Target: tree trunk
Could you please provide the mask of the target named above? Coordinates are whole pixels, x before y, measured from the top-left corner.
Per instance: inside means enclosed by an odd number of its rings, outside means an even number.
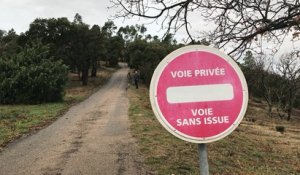
[[[290,86],[289,93],[288,105],[287,114],[287,121],[290,121],[293,108],[295,99],[293,98],[295,98],[295,94],[292,92],[296,92],[298,90],[296,89],[295,89],[291,87]]]
[[[86,61],[84,61],[82,72],[82,84],[83,86],[87,86],[88,82],[88,69],[89,71],[88,67],[89,69],[88,62]]]
[[[77,73],[78,75],[78,80],[81,81],[82,80],[81,75],[81,71],[79,69]]]
[[[273,118],[272,117],[272,105],[268,104],[268,113],[269,117]]]
[[[290,106],[289,109],[287,111],[287,121],[290,121],[291,117],[292,109]]]
[[[97,65],[93,65],[91,72],[91,77],[96,77],[97,75]]]
[[[281,109],[278,109],[282,107],[278,107],[277,110],[278,116],[279,116],[281,120],[285,118],[285,116],[284,112],[281,112]]]
[[[82,75],[82,85],[85,86],[88,84],[88,70],[87,72],[84,68]]]

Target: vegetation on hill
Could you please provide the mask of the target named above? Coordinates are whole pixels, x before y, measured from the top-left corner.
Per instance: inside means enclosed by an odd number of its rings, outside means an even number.
[[[77,13],[71,23],[67,18],[53,18],[45,19],[37,18],[30,25],[29,30],[19,35],[16,34],[13,29],[7,32],[0,30],[0,62],[2,66],[0,74],[0,91],[0,103],[4,104],[11,103],[38,103],[56,101],[61,100],[66,82],[66,66],[70,72],[77,74],[83,85],[87,85],[88,79],[95,76],[100,66],[99,61],[105,61],[107,66],[116,67],[119,61],[126,61],[132,69],[137,69],[140,73],[140,77],[143,83],[149,86],[152,75],[159,62],[169,53],[184,45],[177,43],[172,34],[167,34],[162,38],[148,34],[145,26],[141,25],[118,27],[111,21],[106,22],[102,27],[95,25],[91,27],[83,22],[82,17]],[[255,55],[249,50],[244,50],[246,54],[244,54],[243,59],[240,64],[248,83],[251,97],[259,98],[267,101],[268,107],[268,113],[270,117],[277,117],[289,120],[292,118],[292,109],[300,107],[300,66],[298,61],[299,57],[299,52],[291,50],[281,57],[276,65],[273,61],[268,61],[267,57],[263,55]],[[193,40],[193,44],[211,45],[204,37],[200,41]],[[43,71],[25,62],[29,60],[42,60],[33,62],[36,67],[40,67]],[[32,97],[31,92],[34,91],[36,97]],[[57,75],[54,76],[54,68]],[[32,83],[36,84],[32,89]],[[18,85],[23,88],[17,89]],[[22,76],[19,75],[22,69]],[[51,72],[52,76],[48,76]],[[12,99],[12,94],[15,94]]]
[[[286,1],[282,0],[274,1],[233,1],[221,0],[199,1],[181,0],[183,1],[154,1],[138,0],[133,2],[125,0],[112,0],[113,7],[121,8],[115,16],[117,18],[128,18],[137,17],[155,22],[160,23],[165,32],[165,40],[169,41],[171,34],[184,30],[186,34],[187,41],[191,41],[192,44],[199,44],[212,45],[217,48],[223,48],[234,59],[239,61],[248,82],[250,94],[253,97],[264,99],[268,105],[268,115],[271,117],[278,117],[282,119],[291,120],[293,108],[300,108],[300,65],[299,60],[300,51],[298,46],[300,33],[300,5],[298,1]],[[147,57],[151,53],[137,46],[135,53],[129,56],[134,60],[134,64],[139,65],[144,79],[147,86],[154,69],[162,56],[158,54],[154,54],[149,61]],[[279,56],[278,60],[274,61],[273,56],[285,42],[295,43],[295,47],[290,47],[290,49],[285,49],[285,53]],[[179,46],[172,42],[166,42],[168,46],[163,46],[164,49],[156,49],[155,53],[169,52]],[[195,25],[206,24],[209,28],[200,26],[195,29]],[[264,52],[269,49],[270,55],[264,55]],[[194,20],[192,16],[198,16]],[[147,43],[147,37],[143,40]],[[287,41],[288,37],[293,39]],[[153,43],[149,42],[148,47]]]
[[[229,174],[234,175],[238,174],[245,175],[272,175],[295,174],[300,174],[299,162],[300,156],[300,110],[294,110],[294,117],[290,122],[274,118],[270,118],[267,114],[267,104],[264,102],[251,100],[245,117],[241,124],[233,133],[221,140],[207,144],[210,174],[217,175],[225,175]],[[199,160],[197,144],[186,142],[178,139],[165,130],[157,120],[152,111],[148,96],[148,89],[144,87],[137,89],[131,88],[129,91],[130,104],[129,115],[131,122],[131,128],[133,135],[137,140],[139,145],[140,151],[144,158],[146,164],[153,174],[184,174],[195,175],[199,174]],[[283,131],[276,128],[285,128]]]

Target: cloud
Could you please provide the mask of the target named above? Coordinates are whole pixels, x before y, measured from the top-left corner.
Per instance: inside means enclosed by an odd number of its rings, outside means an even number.
[[[38,18],[67,17],[71,22],[76,13],[79,13],[83,18],[84,22],[90,25],[97,24],[101,26],[107,21],[109,16],[112,15],[113,11],[108,12],[109,1],[93,0],[86,1],[78,0],[67,1],[61,0],[26,0],[18,1],[4,0],[0,0],[1,5],[0,8],[0,19],[1,23],[0,25],[0,29],[7,30],[13,28],[18,32],[16,33],[24,32],[29,29],[29,25],[34,19]]]

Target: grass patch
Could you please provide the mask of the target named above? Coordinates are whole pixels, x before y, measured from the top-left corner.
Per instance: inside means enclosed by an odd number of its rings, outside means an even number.
[[[244,120],[236,131],[225,138],[216,142],[207,144],[210,173],[217,175],[233,175],[237,174],[246,175],[273,175],[300,174],[299,159],[300,161],[300,138],[298,137],[300,133],[300,123],[298,119],[288,123],[281,120],[270,119],[266,115],[262,113],[261,109],[257,109],[250,104],[247,113],[255,118],[258,122],[251,122]],[[154,174],[166,175],[165,174],[195,175],[199,174],[197,144],[189,143],[178,139],[165,130],[156,119],[152,112],[148,96],[148,89],[142,87],[139,89],[129,89],[130,107],[129,112],[131,124],[131,129],[134,136],[138,141],[140,151],[146,163]],[[284,134],[278,133],[273,127],[282,122],[291,129],[284,132]]]
[[[76,74],[69,74],[69,80],[66,87],[66,91],[63,102],[53,103],[49,103],[37,105],[0,105],[0,149],[5,146],[10,142],[15,139],[25,134],[27,134],[40,129],[48,125],[64,113],[70,106],[83,100],[89,96],[104,84],[111,75],[114,70],[109,69],[103,69],[97,73],[97,77],[93,78],[89,78],[88,86],[81,86],[81,81],[79,81]]]
[[[46,125],[58,117],[61,112],[65,110],[69,106],[65,103],[48,103],[50,104],[34,105],[6,105],[0,106],[0,112],[1,110],[0,119],[0,145],[4,147],[7,143],[16,138],[31,131],[36,130]]]
[[[115,70],[116,69],[112,69],[104,68],[99,71],[98,70],[97,77],[89,77],[88,85],[86,86],[82,86],[77,74],[74,74],[70,73],[68,78],[69,80],[67,83],[65,92],[66,92],[65,96],[64,97],[64,101],[69,103],[78,102],[83,100],[100,88],[103,84],[105,84],[108,79]]]

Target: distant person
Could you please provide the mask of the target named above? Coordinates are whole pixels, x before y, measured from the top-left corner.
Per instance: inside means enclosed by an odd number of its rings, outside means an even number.
[[[132,77],[131,76],[131,72],[129,71],[127,75],[128,81],[130,82]]]
[[[140,79],[138,71],[135,71],[134,76],[134,81],[136,88],[137,89],[138,89],[139,77]]]
[[[130,84],[132,83],[132,78],[130,70],[127,75],[128,83],[126,89],[126,90],[130,88]]]

